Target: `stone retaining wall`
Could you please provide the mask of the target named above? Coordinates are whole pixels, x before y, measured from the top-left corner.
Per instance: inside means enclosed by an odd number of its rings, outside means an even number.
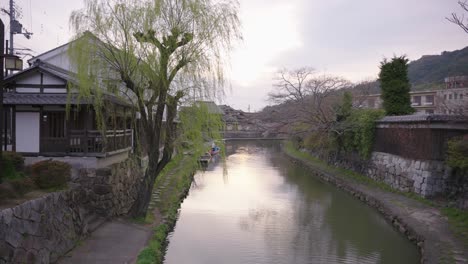
[[[16,207],[0,211],[0,264],[7,263],[48,263],[53,262],[70,250],[89,233],[90,226],[97,217],[108,217],[126,214],[129,210],[135,199],[137,192],[137,184],[142,178],[143,172],[130,160],[103,169],[82,169],[72,181],[71,189],[46,195],[40,198],[26,202]]]
[[[406,192],[413,192],[419,194],[424,197],[433,197],[444,193],[448,177],[450,176],[451,170],[441,161],[419,160],[415,160],[404,158],[399,156],[381,152],[373,152],[369,166],[366,172],[367,176],[373,179],[385,182],[394,188]]]
[[[468,131],[468,118],[459,116],[431,115],[410,115],[406,116],[389,116],[377,121],[374,150],[370,160],[363,160],[354,153],[350,153],[333,156],[320,156],[320,152],[315,155],[331,164],[353,170],[366,175],[372,179],[384,182],[395,189],[405,192],[413,192],[427,198],[442,198],[458,208],[468,209],[468,175],[464,175],[460,172],[453,171],[450,167],[446,166],[444,161],[446,154],[447,141],[452,138],[467,135]]]
[[[127,214],[137,196],[139,182],[142,178],[143,172],[141,168],[131,159],[127,159],[125,162],[119,163],[106,168],[98,169],[84,169],[80,170],[78,178],[73,180],[85,191],[87,199],[84,203],[85,207],[102,216],[107,217],[122,215]]]
[[[382,152],[373,152],[370,159],[366,161],[361,159],[356,155],[351,154],[329,157],[325,157],[312,153],[311,154],[326,161],[332,165],[352,170],[367,176],[378,181],[384,182],[393,188],[405,192],[412,192],[420,195],[426,198],[434,198],[448,201],[450,205],[463,209],[468,209],[468,175],[463,175],[459,172],[455,172],[442,161],[432,160],[420,160],[405,158],[400,156]]]

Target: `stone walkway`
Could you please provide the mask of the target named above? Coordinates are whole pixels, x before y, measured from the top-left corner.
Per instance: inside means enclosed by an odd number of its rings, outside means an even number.
[[[441,214],[440,210],[436,208],[399,194],[385,191],[379,188],[362,184],[344,176],[333,174],[318,167],[306,160],[291,156],[292,159],[300,161],[301,164],[309,168],[315,174],[324,180],[333,184],[339,188],[345,190],[364,202],[380,211],[400,232],[404,234],[411,240],[417,242],[422,254],[422,263],[468,263],[468,247],[454,234],[450,228],[447,217]]]
[[[116,219],[104,224],[95,231],[80,245],[59,260],[58,263],[63,264],[89,264],[94,263],[111,264],[126,264],[135,263],[137,257],[141,249],[145,246],[151,235],[151,228],[137,224],[121,219]]]
[[[133,223],[127,220],[121,219],[116,219],[105,223],[95,231],[84,241],[74,249],[58,261],[59,264],[91,264],[95,263],[104,264],[126,264],[135,263],[139,253],[147,244],[152,234],[152,226],[156,225],[162,220],[158,208],[161,202],[161,196],[165,191],[169,189],[171,182],[177,168],[172,171],[168,172],[159,185],[155,186],[150,202],[148,211],[154,213],[154,220],[151,226],[145,226],[140,224]]]

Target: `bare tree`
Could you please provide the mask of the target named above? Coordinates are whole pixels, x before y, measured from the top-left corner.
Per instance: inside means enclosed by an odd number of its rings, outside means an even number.
[[[448,99],[447,96],[455,94],[452,92],[438,91],[435,97],[436,113],[455,115],[468,116],[468,97],[462,97],[465,91],[461,90],[458,94],[459,98],[455,99]]]
[[[359,82],[355,84],[351,90],[351,92],[353,99],[353,106],[358,107],[359,107],[368,99],[369,95],[376,94],[380,92],[379,84],[376,80],[368,79]]]
[[[463,14],[459,15],[456,13],[452,13],[452,16],[446,19],[449,21],[457,25],[461,28],[467,33],[468,33],[468,19],[465,19],[465,15]],[[468,13],[468,1],[466,0],[464,1],[458,1],[458,3],[465,12]]]
[[[288,109],[287,116],[283,121],[288,123],[295,128],[296,133],[301,134],[313,130],[328,130],[334,121],[334,106],[340,99],[340,90],[351,86],[349,81],[341,77],[329,75],[317,75],[311,67],[304,67],[299,69],[291,70],[283,69],[277,73],[274,86],[276,91],[269,94],[270,100],[289,106],[282,108]],[[283,112],[281,116],[285,116]]]
[[[314,69],[309,67],[303,67],[298,69],[290,70],[285,68],[278,71],[274,79],[275,83],[273,85],[277,91],[269,93],[269,99],[274,102],[279,103],[292,100],[297,101],[303,100],[307,93],[306,89],[306,85],[314,73]]]

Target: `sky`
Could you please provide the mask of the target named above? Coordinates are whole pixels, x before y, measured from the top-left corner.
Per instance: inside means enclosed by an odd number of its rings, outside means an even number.
[[[256,111],[269,104],[267,97],[268,92],[272,91],[275,73],[282,68],[313,67],[317,72],[341,76],[355,82],[377,78],[379,64],[383,58],[406,54],[411,60],[419,59],[422,55],[439,54],[443,51],[450,51],[463,48],[468,45],[468,34],[445,19],[453,12],[463,13],[456,0],[393,0],[389,1],[361,0],[240,0],[240,17],[242,25],[243,42],[237,43],[230,57],[230,62],[226,69],[229,80],[226,95],[219,103],[228,104],[238,109]],[[69,17],[72,11],[84,6],[81,0],[15,0],[16,4],[21,10],[22,15],[19,20],[28,31],[33,32],[32,38],[28,40],[19,34],[15,36],[15,47],[32,49],[26,53],[36,55],[69,41],[73,37],[69,25]],[[0,7],[8,9],[9,0],[0,0]],[[8,31],[8,18],[4,13],[0,16],[5,23]]]

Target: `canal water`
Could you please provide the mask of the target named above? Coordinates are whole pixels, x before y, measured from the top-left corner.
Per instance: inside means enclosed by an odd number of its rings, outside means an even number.
[[[170,236],[165,260],[165,264],[233,264],[250,263],[254,264],[295,263],[299,264],[320,263],[419,263],[419,256],[417,248],[398,232],[376,211],[344,192],[317,179],[304,169],[290,161],[281,152],[278,142],[266,141],[233,141],[226,144],[226,160],[211,164],[207,170],[196,174],[189,194],[181,206],[180,215],[174,231]]]

